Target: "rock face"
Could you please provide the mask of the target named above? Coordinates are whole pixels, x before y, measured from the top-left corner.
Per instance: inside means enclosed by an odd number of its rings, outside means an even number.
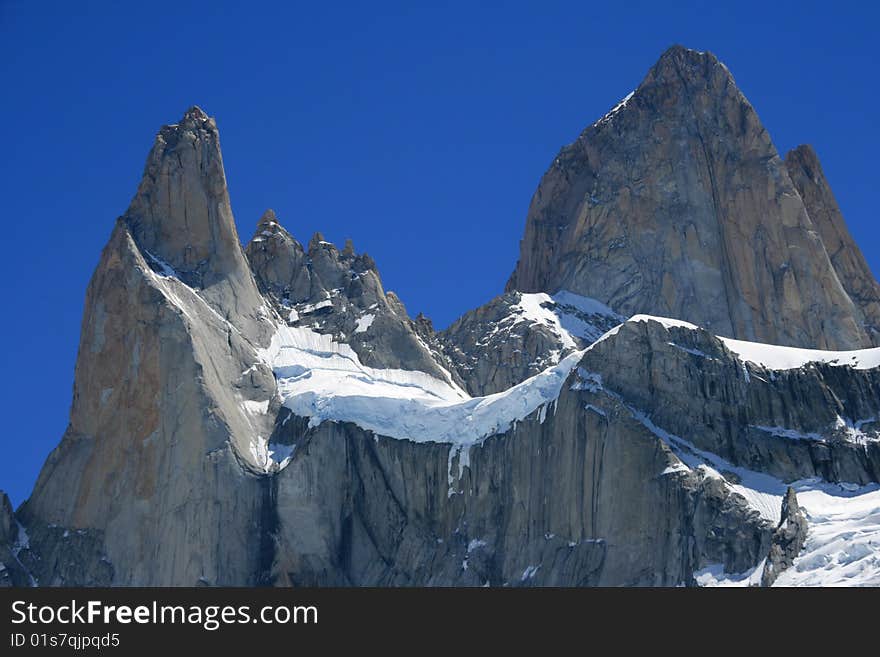
[[[226,319],[233,318],[238,328],[250,335],[268,340],[262,309],[263,302],[253,283],[253,277],[243,254],[233,218],[226,182],[216,123],[197,107],[192,107],[177,124],[163,126],[148,157],[141,184],[123,219],[133,239],[151,267],[160,272],[169,266],[183,283],[199,291],[200,296]]]
[[[508,432],[494,436],[466,453],[435,442],[422,444],[373,436],[353,425],[328,423],[303,431],[291,421],[286,426],[297,438],[296,458],[276,476],[277,530],[272,575],[275,585],[457,585],[530,586],[641,585],[672,586],[690,582],[693,571],[710,563],[723,563],[729,572],[743,571],[767,554],[773,525],[764,520],[723,482],[697,471],[664,475],[678,460],[669,449],[615,401],[607,397],[591,410],[584,406],[591,393],[573,388],[574,375],[553,409],[535,413]]]
[[[471,585],[475,586],[694,585],[710,573],[759,573],[767,585],[797,558],[808,526],[789,482],[813,481],[847,491],[880,480],[880,350],[831,355],[723,340],[717,334],[832,348],[868,345],[876,334],[876,286],[848,234],[814,157],[799,148],[784,165],[726,69],[713,56],[675,48],[664,55],[634,95],[563,150],[533,199],[519,265],[506,292],[438,333],[424,315],[411,319],[399,297],[384,290],[375,262],[348,243],[341,251],[317,233],[305,248],[267,210],[245,250],[239,244],[227,193],[216,123],[197,108],[159,132],[132,205],[116,223],[87,291],[69,427],[44,466],[31,497],[14,513],[0,495],[0,585]],[[650,316],[624,317],[639,309],[696,321],[705,328]],[[740,353],[749,349],[783,358],[782,367]]]
[[[809,145],[802,145],[788,152],[785,159],[787,170],[825,246],[840,281],[860,312],[862,325],[876,345],[880,333],[880,287],[869,268],[860,250],[849,233],[838,205],[815,152]]]
[[[532,199],[518,263],[506,289],[549,293],[564,289],[602,301],[622,315],[645,313],[688,320],[720,335],[775,344],[834,349],[858,348],[878,344],[876,334],[864,326],[861,297],[851,298],[830,259],[822,235],[753,108],[737,88],[727,68],[712,55],[675,46],[666,52],[630,96],[560,151]]]
[[[867,484],[880,481],[880,368],[860,370],[838,365],[815,363],[796,369],[776,371],[737,358],[722,341],[703,330],[690,327],[664,326],[659,320],[647,319],[627,321],[619,330],[613,341],[606,340],[594,346],[579,365],[585,371],[595,373],[601,383],[601,391],[620,399],[666,431],[734,465],[766,473],[786,482],[815,477],[828,481]]]
[[[795,492],[792,488],[788,488],[782,503],[781,518],[778,526],[773,534],[770,552],[763,568],[761,586],[772,586],[780,573],[791,566],[804,545],[808,530],[807,521],[799,506]]]
[[[180,124],[163,128],[149,157],[145,177],[127,214],[117,222],[88,288],[76,372],[70,423],[60,444],[48,458],[33,493],[18,514],[40,552],[31,572],[41,584],[148,584],[253,583],[260,568],[260,548],[251,541],[260,516],[264,488],[259,444],[271,431],[272,421],[268,413],[274,392],[273,372],[260,361],[258,346],[271,335],[268,317],[232,225],[213,120],[192,109]]]
[[[10,545],[16,541],[18,536],[18,529],[11,504],[7,495],[2,491],[0,491],[0,545]]]
[[[30,580],[27,572],[18,559],[22,544],[19,528],[9,499],[4,492],[0,490],[0,587],[21,586],[29,586]]]
[[[272,210],[268,210],[259,221],[255,234],[246,247],[246,252],[260,289],[290,326],[309,327],[319,333],[331,335],[335,341],[349,344],[364,364],[373,367],[422,371],[459,386],[461,379],[450,371],[450,363],[437,345],[433,350],[427,341],[433,340],[433,329],[423,332],[409,316],[403,304],[393,292],[385,293],[375,262],[368,254],[357,255],[350,240],[341,252],[318,232],[312,237],[307,250],[283,228]]]
[[[551,297],[545,294],[524,294],[516,291],[507,293],[464,315],[438,336],[441,348],[464,381],[469,393],[478,396],[501,392],[554,365],[574,350],[583,348],[620,323],[624,318],[599,304],[584,305],[575,295],[562,293]]]

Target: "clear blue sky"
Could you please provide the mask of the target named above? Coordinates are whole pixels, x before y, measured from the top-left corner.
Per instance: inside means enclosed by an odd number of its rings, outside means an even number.
[[[189,105],[198,104],[218,120],[233,207],[241,236],[247,241],[262,210],[272,206],[291,233],[305,241],[318,229],[336,243],[348,238],[376,259],[387,288],[399,293],[412,315],[423,310],[440,327],[499,293],[514,265],[529,199],[555,152],[635,87],[663,50],[673,43],[715,52],[729,66],[782,152],[804,141],[815,145],[851,228],[875,271],[880,271],[876,201],[878,138],[878,10],[865,3],[829,2],[618,2],[450,3],[429,7],[420,2],[302,3],[217,2],[63,3],[0,0],[0,136],[3,148],[0,194],[5,252],[0,261],[4,314],[0,330],[3,354],[0,484],[18,505],[28,494],[43,462],[66,428],[85,288],[116,217],[124,211],[141,176],[145,158],[159,125],[177,121]]]

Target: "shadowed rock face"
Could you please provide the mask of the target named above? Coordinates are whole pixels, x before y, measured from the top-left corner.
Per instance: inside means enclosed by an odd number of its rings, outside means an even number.
[[[601,300],[623,315],[642,313],[685,319],[721,335],[777,344],[836,349],[864,347],[876,343],[831,262],[821,236],[786,168],[751,105],[737,88],[728,70],[712,55],[674,46],[665,53],[632,95],[560,151],[532,199],[518,263],[506,289],[553,292],[561,288]]]
[[[806,518],[800,508],[793,488],[788,488],[782,503],[780,523],[774,532],[771,541],[771,548],[763,569],[761,582],[761,586],[772,586],[780,573],[791,566],[803,547],[808,531],[808,524]]]
[[[613,338],[595,345],[579,364],[584,371],[596,373],[601,381],[600,394],[609,394],[652,419],[654,424],[735,465],[770,474],[785,482],[815,477],[833,482],[880,483],[880,369],[859,370],[844,366],[817,363],[798,369],[775,371],[738,360],[718,338],[702,330],[665,326],[656,321],[627,321]],[[845,418],[862,426],[870,437],[866,442],[849,440]]]
[[[29,586],[28,574],[19,561],[17,553],[20,540],[18,527],[9,498],[4,492],[0,490],[0,587],[21,586]]]
[[[724,563],[729,572],[743,572],[767,554],[772,527],[724,484],[697,471],[670,476],[664,473],[677,459],[618,403],[608,397],[590,411],[584,403],[593,396],[568,384],[555,406],[470,449],[468,465],[449,445],[410,442],[376,437],[353,425],[326,423],[308,430],[291,419],[282,430],[296,435],[297,456],[276,478],[277,530],[271,579],[278,585],[429,585],[498,586],[675,585],[691,583],[692,572],[710,563]]]

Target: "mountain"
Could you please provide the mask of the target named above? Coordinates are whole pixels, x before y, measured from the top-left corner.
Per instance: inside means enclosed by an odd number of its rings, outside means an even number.
[[[59,446],[50,454],[31,496],[17,514],[39,552],[29,568],[43,585],[79,582],[86,584],[182,582],[195,585],[202,573],[224,572],[225,581],[251,582],[260,565],[260,546],[250,542],[267,493],[258,474],[264,467],[252,446],[272,431],[271,417],[258,411],[272,403],[275,379],[259,355],[274,331],[272,311],[263,301],[239,243],[229,204],[216,125],[195,107],[178,124],[162,127],[147,160],[143,180],[129,209],[117,222],[87,289],[70,422]]]
[[[542,180],[529,210],[521,257],[505,292],[438,332],[426,316],[410,318],[401,299],[384,288],[376,262],[349,242],[340,250],[317,233],[304,247],[268,209],[242,248],[229,203],[216,123],[197,107],[159,131],[131,207],[118,219],[87,290],[69,428],[46,462],[31,496],[17,511],[0,495],[0,584],[157,586],[446,585],[489,586],[880,584],[880,367],[878,286],[851,238],[813,150],[801,146],[782,160],[726,68],[712,55],[675,47],[664,53],[637,90],[562,151]]]
[[[820,191],[802,196],[751,105],[736,86],[728,69],[712,55],[675,46],[664,53],[636,90],[559,153],[532,198],[519,260],[507,286],[508,290],[553,293],[562,289],[597,299],[625,316],[640,312],[684,319],[727,337],[808,348],[843,349],[877,346],[875,289],[870,295],[849,285],[851,277],[874,282],[853,244],[829,192]],[[839,243],[854,255],[832,257]],[[830,252],[823,241],[829,232],[835,236]]]

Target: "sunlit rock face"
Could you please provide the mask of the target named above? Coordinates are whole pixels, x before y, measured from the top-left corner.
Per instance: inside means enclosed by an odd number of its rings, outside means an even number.
[[[829,256],[832,250],[823,242],[824,234],[809,210],[752,106],[738,89],[729,71],[715,56],[675,46],[665,53],[632,94],[560,152],[540,183],[529,208],[519,261],[507,285],[508,290],[551,293],[564,289],[602,301],[622,315],[645,313],[688,320],[721,335],[747,340],[815,348],[848,349],[878,345],[877,334],[866,326],[864,306],[874,297],[850,293],[860,288],[843,282]],[[840,220],[840,231],[849,248],[851,242]]]

